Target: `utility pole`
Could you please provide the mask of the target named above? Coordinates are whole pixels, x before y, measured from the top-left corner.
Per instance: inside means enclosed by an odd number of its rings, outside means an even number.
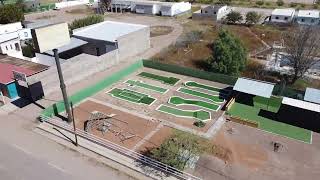
[[[58,49],[53,49],[55,59],[58,73],[59,76],[60,86],[62,93],[65,107],[67,115],[68,120],[69,124],[70,122],[74,122],[73,123],[75,138],[75,143],[76,147],[78,145],[77,141],[77,137],[75,129],[75,125],[73,117],[73,113],[72,115],[71,112],[70,107],[66,90],[66,85],[65,85],[63,76],[62,72],[59,58]]]

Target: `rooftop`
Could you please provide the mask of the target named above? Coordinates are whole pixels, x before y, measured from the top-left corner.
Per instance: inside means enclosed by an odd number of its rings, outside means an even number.
[[[320,14],[320,12],[317,10],[299,10],[298,15],[298,17],[308,17],[319,18]]]
[[[20,59],[13,57],[12,57],[5,55],[1,55],[0,53],[0,63],[7,64],[15,65],[16,66],[30,70],[36,73],[39,72],[43,71],[49,68],[47,66],[40,64],[34,63],[30,61]]]
[[[284,97],[282,101],[282,105],[283,104],[299,108],[307,110],[316,112],[320,112],[320,105],[318,104],[316,104],[304,101],[291,98],[285,97]]]
[[[272,11],[272,15],[289,16],[291,16],[295,13],[295,9],[289,8],[285,8],[287,9],[275,9]]]
[[[13,81],[13,72],[11,71],[17,71],[23,73],[24,73],[28,76],[29,76],[35,73],[34,71],[21,67],[15,65],[9,64],[0,63],[0,83],[5,84],[7,84]]]
[[[19,34],[16,32],[10,32],[12,33],[0,34],[0,43],[8,41],[15,39],[19,37]]]
[[[315,103],[320,104],[320,90],[318,89],[311,88],[307,88],[305,93],[304,100],[307,101]]]
[[[79,47],[88,43],[89,42],[83,41],[83,40],[72,37],[71,39],[70,37],[70,43],[66,45],[62,46],[58,48],[56,49],[58,49],[58,53],[62,53],[69,50]],[[52,55],[52,56],[54,55],[53,51],[49,50],[51,51],[47,51],[46,53]]]
[[[274,86],[274,84],[267,82],[260,81],[251,79],[243,78],[238,78],[237,82],[236,83],[233,88],[233,90],[234,90],[245,93],[258,96],[269,98],[271,97]]]
[[[74,30],[72,34],[76,37],[81,37],[91,39],[106,41],[111,42],[116,42],[116,40],[120,37],[144,28],[148,27],[149,26],[134,24],[126,23],[110,21],[106,21],[86,27]]]

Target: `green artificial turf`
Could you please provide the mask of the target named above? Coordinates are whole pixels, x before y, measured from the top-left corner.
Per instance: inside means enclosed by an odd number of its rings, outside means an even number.
[[[208,99],[216,103],[223,103],[224,101],[224,99],[219,97],[219,95],[212,95],[208,94],[193,90],[185,88],[182,88],[178,89],[178,91],[183,93],[199,97]]]
[[[136,86],[146,89],[154,91],[161,93],[165,93],[167,90],[167,89],[152,85],[150,85],[145,83],[139,82],[141,81],[127,80],[126,83],[132,86]]]
[[[203,110],[191,111],[182,110],[177,108],[170,107],[165,105],[161,105],[157,110],[168,114],[174,115],[180,117],[185,117],[194,118],[202,121],[209,120],[211,117],[209,112]]]
[[[257,107],[263,105],[260,103],[265,101],[264,100],[260,101],[259,97],[255,103],[256,106],[254,107],[248,105],[242,104],[235,102],[232,106],[230,110],[228,112],[231,116],[238,117],[242,119],[256,122],[259,124],[259,128],[266,131],[291,138],[305,142],[310,143],[311,139],[311,131],[301,128],[280,122],[270,119],[263,117],[259,115],[260,109],[261,108]],[[270,104],[273,106],[274,104],[274,111],[277,107],[279,99],[272,99],[272,104],[270,100]]]
[[[128,101],[136,103],[146,104],[149,105],[155,101],[155,99],[150,97],[147,95],[134,91],[133,91],[126,89],[121,89],[115,88],[108,92],[108,93],[115,97]]]
[[[214,92],[222,93],[227,94],[228,92],[227,90],[223,90],[223,89],[207,85],[199,83],[193,81],[189,81],[185,83],[185,86],[190,87],[199,88],[207,90]]]
[[[145,72],[141,72],[141,73],[137,75],[142,77],[151,79],[162,82],[163,83],[171,85],[175,85],[180,79],[172,77],[168,77],[154,74]]]
[[[174,96],[169,99],[169,103],[175,105],[192,105],[201,107],[206,108],[211,110],[216,111],[219,109],[219,105],[214,104],[199,100],[195,100],[185,99],[181,97]]]

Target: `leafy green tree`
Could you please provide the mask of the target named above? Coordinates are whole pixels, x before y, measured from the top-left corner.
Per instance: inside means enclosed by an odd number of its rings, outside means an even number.
[[[6,5],[0,6],[0,24],[7,24],[9,23],[20,22],[24,20],[24,15],[23,11],[20,6],[18,6],[15,4],[10,4]]]
[[[164,141],[159,148],[156,148],[151,151],[151,157],[163,163],[171,166],[180,170],[183,170],[186,166],[189,161],[193,158],[200,155],[204,150],[205,148],[200,143],[200,138],[197,136],[187,133],[179,131],[176,131],[172,136]]]
[[[246,24],[251,25],[253,25],[259,22],[261,18],[261,15],[254,11],[251,11],[247,13],[246,16]]]
[[[241,23],[241,22],[243,19],[242,15],[241,14],[241,13],[234,11],[232,11],[228,14],[227,15],[225,21],[230,24],[232,24]]]
[[[243,45],[240,40],[226,30],[222,29],[219,32],[218,37],[214,43],[212,48],[213,52],[212,57],[208,59],[208,63],[211,67],[212,71],[230,75],[239,75],[242,70],[246,67],[247,59],[247,51],[245,47]]]
[[[264,3],[264,1],[262,0],[258,0],[260,1],[256,1],[256,3],[258,6],[262,6]]]
[[[69,23],[69,28],[71,31],[75,29],[91,25],[99,23],[104,21],[104,17],[100,15],[91,15],[84,18],[80,19],[78,19],[74,20],[70,25]]]

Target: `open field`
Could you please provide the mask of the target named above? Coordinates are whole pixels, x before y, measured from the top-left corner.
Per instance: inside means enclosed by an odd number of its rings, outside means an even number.
[[[307,143],[311,143],[311,131],[295,126],[291,125],[287,123],[283,123],[283,121],[276,121],[270,117],[266,116],[266,112],[270,112],[277,113],[279,110],[281,103],[281,99],[277,98],[272,98],[268,103],[268,100],[260,97],[259,98],[255,97],[253,99],[253,104],[250,100],[251,96],[240,96],[232,106],[228,113],[232,117],[238,117],[244,120],[247,120],[253,122],[258,123],[258,127],[263,130],[273,133],[302,141]],[[290,119],[289,121],[295,122],[295,117],[288,114],[282,118]]]
[[[205,180],[219,179],[220,180],[269,180],[306,179],[310,180],[317,179],[320,174],[319,168],[320,166],[320,135],[317,133],[313,133],[313,144],[307,144],[263,131],[236,123],[232,122],[227,122],[218,133],[211,141],[215,145],[220,147],[222,156],[218,156],[215,154],[208,153],[201,156],[195,169],[190,171],[199,176]],[[276,153],[274,150],[274,143],[281,143],[281,148]]]

